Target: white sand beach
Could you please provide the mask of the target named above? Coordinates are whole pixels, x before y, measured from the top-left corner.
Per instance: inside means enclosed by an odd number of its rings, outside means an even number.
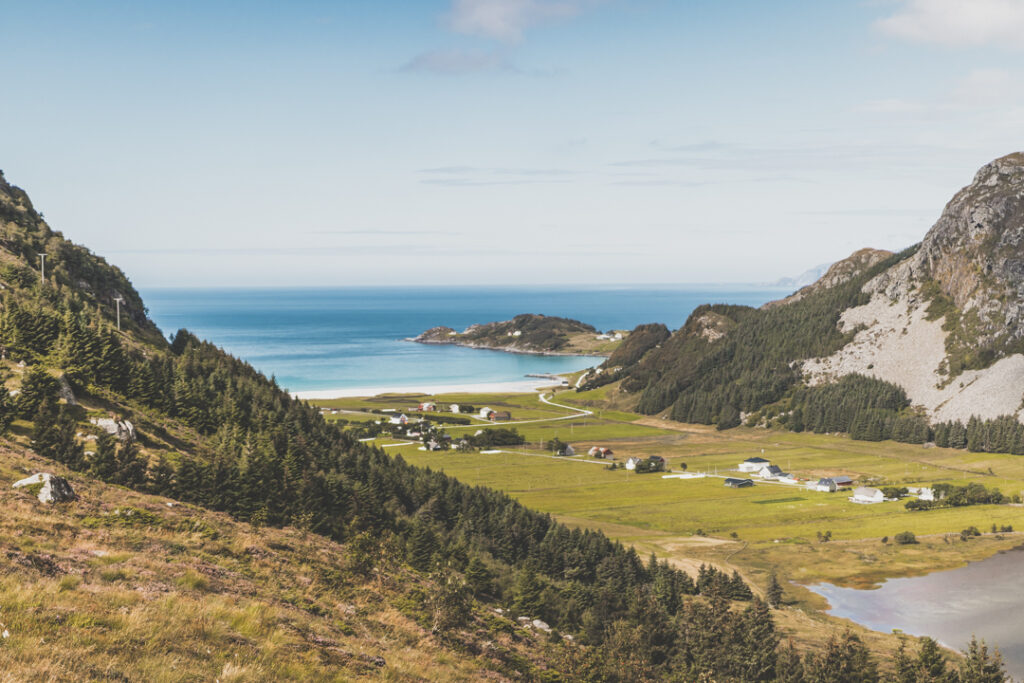
[[[449,384],[428,384],[399,386],[359,387],[350,387],[335,389],[292,392],[293,397],[306,400],[320,400],[338,398],[374,396],[385,394],[411,394],[422,395],[496,393],[528,393],[555,384],[549,380],[532,378],[513,381],[485,383]]]

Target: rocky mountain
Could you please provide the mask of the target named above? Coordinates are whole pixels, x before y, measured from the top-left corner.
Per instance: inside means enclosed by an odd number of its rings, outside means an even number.
[[[807,270],[795,277],[783,277],[772,283],[768,286],[783,288],[801,288],[813,283],[822,277],[831,264],[821,264]]]
[[[969,185],[956,194],[921,243],[899,254],[865,248],[831,266],[819,280],[756,311],[745,307],[706,306],[696,309],[685,326],[637,359],[598,375],[583,389],[621,380],[620,391],[632,395],[641,412],[666,412],[675,419],[733,426],[742,421],[844,432],[871,421],[871,433],[887,438],[904,427],[918,439],[929,437],[928,423],[994,421],[1007,415],[1020,419],[1024,390],[1024,154],[1016,152],[984,166]],[[842,392],[805,391],[830,385],[852,374],[872,381],[856,381],[858,400],[835,403]],[[979,449],[1024,449],[1024,433],[983,445],[980,435],[973,443]],[[708,315],[715,315],[715,334],[708,334]],[[880,399],[895,390],[903,393],[901,400]],[[814,412],[813,426],[806,423],[804,409]]]
[[[842,329],[858,332],[852,342],[832,356],[809,360],[805,366],[813,384],[854,372],[885,379],[905,388],[911,401],[924,407],[935,420],[967,420],[973,415],[985,418],[1019,414],[1024,393],[1024,164],[1024,154],[1017,153],[996,160],[980,169],[972,183],[956,193],[912,257],[872,278],[863,288],[872,298],[866,305],[843,312]]]

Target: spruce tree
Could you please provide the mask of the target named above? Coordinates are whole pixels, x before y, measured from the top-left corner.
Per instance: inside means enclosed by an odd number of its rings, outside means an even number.
[[[783,589],[774,572],[772,572],[770,576],[766,594],[769,604],[773,607],[777,608],[782,604]]]
[[[426,571],[430,569],[432,565],[433,556],[438,547],[436,537],[427,524],[419,521],[415,526],[409,542],[407,557],[409,564],[417,570]]]
[[[973,635],[969,646],[965,653],[965,658],[959,669],[959,675],[960,683],[1001,683],[1007,679],[1001,655],[998,650],[990,654],[984,641],[979,642]]]

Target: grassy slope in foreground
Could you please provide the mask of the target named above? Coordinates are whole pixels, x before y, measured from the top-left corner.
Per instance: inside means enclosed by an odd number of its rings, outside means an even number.
[[[378,574],[366,576],[355,569],[351,547],[291,528],[258,528],[200,508],[99,483],[17,449],[0,450],[0,554],[6,565],[0,580],[0,623],[11,635],[0,642],[0,680],[126,680],[173,681],[350,680],[354,678],[477,680],[482,677],[506,680],[531,670],[533,660],[546,656],[548,644],[504,619],[475,607],[472,622],[445,641],[432,634],[424,600],[438,588],[425,578],[394,563]],[[81,499],[70,503],[44,506],[23,490],[11,490],[11,482],[40,469],[68,476]]]

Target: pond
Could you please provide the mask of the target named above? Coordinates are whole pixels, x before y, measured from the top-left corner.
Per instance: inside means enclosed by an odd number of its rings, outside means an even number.
[[[1018,548],[960,568],[921,576],[886,580],[879,588],[868,590],[838,587],[831,584],[810,585],[806,587],[826,598],[831,606],[828,614],[849,619],[874,630],[888,632],[897,629],[916,636],[928,635],[944,645],[959,650],[964,650],[973,635],[986,641],[990,650],[997,646],[1002,654],[1008,674],[1017,679],[1024,677],[1024,566],[1024,548]]]

